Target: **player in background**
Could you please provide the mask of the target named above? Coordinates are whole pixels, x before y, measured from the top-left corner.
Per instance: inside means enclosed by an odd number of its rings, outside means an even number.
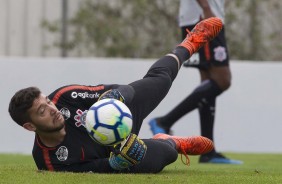
[[[163,116],[161,116],[151,119],[149,123],[153,134],[162,133],[169,133],[171,128],[175,122],[188,113],[195,109],[199,110],[200,119],[201,135],[207,137],[212,140],[214,140],[214,124],[216,108],[216,98],[231,86],[231,72],[229,66],[229,56],[225,36],[224,26],[223,28],[217,37],[203,47],[183,64],[187,67],[195,67],[199,69],[201,81],[200,85],[196,87],[192,93],[190,94],[172,110]],[[180,0],[179,17],[179,23],[182,33],[182,38],[186,38],[187,30],[192,30],[195,25],[200,21],[212,17],[218,17],[224,22],[224,0]],[[200,156],[199,163],[216,163],[237,164],[241,164],[241,161],[228,159],[223,154],[219,153],[215,149],[208,153]]]

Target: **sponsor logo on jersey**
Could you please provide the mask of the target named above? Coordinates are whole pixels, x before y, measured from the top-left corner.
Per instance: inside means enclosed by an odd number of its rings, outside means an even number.
[[[215,60],[221,62],[227,59],[227,53],[225,48],[221,46],[217,46],[219,47],[214,48],[214,56]]]
[[[60,110],[61,114],[62,114],[65,120],[69,119],[71,115],[69,109],[68,109],[64,107],[61,109]]]
[[[75,122],[76,120],[75,124],[77,127],[84,126],[85,128],[85,121],[88,110],[83,111],[79,109],[76,111],[76,115],[74,117]]]
[[[93,93],[83,92],[84,93],[74,91],[74,92],[71,93],[71,97],[74,98],[74,99],[79,97],[84,99],[89,98],[99,98],[100,94],[96,92],[97,93]]]
[[[68,150],[65,146],[61,146],[61,148],[60,146],[56,152],[56,155],[59,161],[63,161],[67,160],[68,156]]]

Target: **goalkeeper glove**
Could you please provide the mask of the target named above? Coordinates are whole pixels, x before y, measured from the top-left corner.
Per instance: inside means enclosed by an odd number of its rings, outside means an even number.
[[[143,141],[137,137],[137,135],[131,133],[121,144],[117,146],[113,152],[112,151],[109,159],[109,163],[112,168],[116,170],[123,170],[128,168],[134,165],[139,164],[144,157],[146,153],[147,147]]]
[[[124,103],[125,103],[125,99],[124,98],[121,94],[117,89],[111,89],[113,90],[109,90],[105,92],[99,97],[98,101],[104,99],[110,98],[118,100]]]

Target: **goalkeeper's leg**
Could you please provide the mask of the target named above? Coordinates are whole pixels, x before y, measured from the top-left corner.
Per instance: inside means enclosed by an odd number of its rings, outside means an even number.
[[[157,173],[163,170],[164,167],[176,161],[177,157],[178,157],[178,153],[176,149],[175,143],[173,141],[165,140],[164,140],[143,139],[144,143],[146,144],[148,149],[144,158],[139,164],[132,167],[129,170],[130,173]]]
[[[146,74],[143,79],[133,82],[129,84],[134,90],[134,96],[131,104],[129,108],[133,112],[134,122],[132,132],[138,135],[140,129],[142,124],[143,119],[154,110],[167,94],[183,62],[188,59],[205,44],[211,40],[216,37],[222,28],[222,21],[215,17],[206,19],[197,24],[194,29],[190,32],[180,45],[177,46],[172,52],[161,58],[153,64],[149,70]]]

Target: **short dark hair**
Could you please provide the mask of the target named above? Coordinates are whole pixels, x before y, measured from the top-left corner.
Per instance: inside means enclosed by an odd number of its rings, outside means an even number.
[[[22,89],[15,93],[16,94],[12,97],[10,102],[8,111],[9,111],[11,117],[18,125],[23,126],[23,124],[29,121],[31,121],[29,114],[26,112],[32,107],[33,101],[37,98],[38,98],[41,93],[41,91],[36,87],[30,87]]]

